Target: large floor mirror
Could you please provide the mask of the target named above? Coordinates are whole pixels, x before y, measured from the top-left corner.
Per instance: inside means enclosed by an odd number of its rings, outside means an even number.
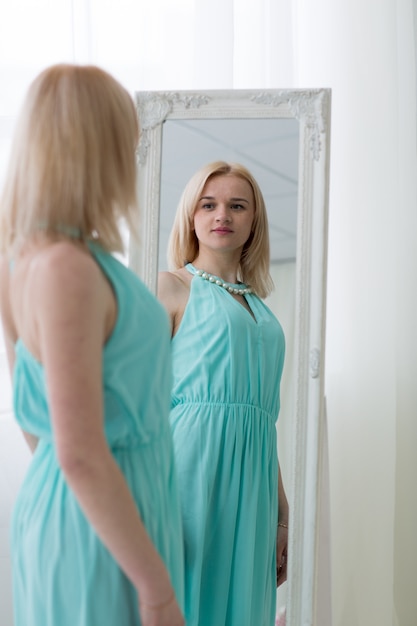
[[[290,503],[289,574],[282,601],[286,606],[288,626],[315,624],[317,585],[320,484],[320,451],[324,404],[323,390],[326,256],[329,154],[330,93],[327,89],[304,90],[136,92],[136,101],[141,133],[138,156],[141,245],[131,244],[129,250],[129,264],[155,292],[158,270],[167,269],[167,243],[178,200],[185,184],[194,172],[206,163],[221,160],[243,163],[252,173],[261,187],[266,203],[270,225],[271,273],[276,288],[267,303],[281,321],[286,337],[287,353],[282,385],[282,405],[277,427],[280,462]]]

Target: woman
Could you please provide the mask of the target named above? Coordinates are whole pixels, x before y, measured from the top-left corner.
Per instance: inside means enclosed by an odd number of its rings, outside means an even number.
[[[284,358],[284,336],[279,322],[261,300],[270,292],[272,285],[269,273],[269,243],[266,210],[260,189],[251,174],[241,165],[216,162],[203,167],[191,178],[181,197],[170,239],[170,261],[174,271],[159,273],[159,296],[171,318],[174,377],[171,418],[179,477],[185,546],[186,586],[185,613],[188,626],[273,626],[275,619],[275,587],[286,580],[288,505],[277,461],[275,424],[279,410],[279,388]]]
[[[17,129],[1,205],[1,314],[13,379],[15,415],[33,451],[33,458],[17,499],[12,522],[12,558],[15,626],[181,626],[184,622],[181,611],[183,588],[181,519],[168,417],[171,381],[169,325],[165,311],[134,274],[110,253],[124,249],[118,226],[122,217],[131,224],[136,193],[135,145],[139,136],[134,105],[127,91],[109,75],[96,67],[60,65],[46,69],[31,85]]]

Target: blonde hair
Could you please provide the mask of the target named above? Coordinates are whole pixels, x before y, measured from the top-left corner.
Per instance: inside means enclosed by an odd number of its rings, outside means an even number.
[[[21,244],[26,238],[42,231],[53,237],[65,237],[77,232],[82,239],[97,239],[107,251],[123,251],[123,243],[119,228],[119,218],[124,218],[133,230],[136,210],[136,171],[135,150],[139,136],[137,116],[132,98],[122,85],[99,67],[59,64],[46,69],[31,83],[16,129],[9,164],[0,205],[0,250],[6,252]]]
[[[273,283],[269,272],[270,260],[269,233],[267,215],[264,199],[258,184],[250,172],[242,164],[217,161],[204,166],[193,175],[185,187],[179,202],[168,246],[168,259],[171,269],[177,269],[192,261],[197,257],[199,249],[199,243],[193,228],[193,220],[197,205],[206,184],[210,179],[219,176],[235,176],[247,181],[251,187],[254,194],[255,212],[251,235],[243,248],[240,260],[239,271],[239,279],[250,286],[262,298],[266,297],[273,289]]]

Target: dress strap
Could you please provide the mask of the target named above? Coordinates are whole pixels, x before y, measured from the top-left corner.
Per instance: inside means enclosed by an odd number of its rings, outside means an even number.
[[[197,271],[195,267],[190,263],[187,263],[185,266],[185,267],[191,274],[195,275]]]
[[[252,287],[243,283],[230,283],[217,276],[205,271],[200,269],[196,269],[190,262],[185,267],[189,272],[198,277],[212,284],[222,288],[234,295],[240,295],[244,296],[253,293]]]
[[[63,235],[73,239],[82,239],[82,234],[81,229],[77,227],[62,223],[55,224],[52,226],[45,220],[40,220],[37,225],[37,229],[41,231],[46,231],[51,230],[55,232]]]

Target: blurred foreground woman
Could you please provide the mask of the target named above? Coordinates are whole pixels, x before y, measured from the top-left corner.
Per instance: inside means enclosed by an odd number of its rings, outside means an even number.
[[[265,205],[259,185],[244,166],[219,161],[203,166],[187,183],[179,203],[170,241],[170,264],[174,271],[161,273],[158,281],[159,295],[170,316],[171,322],[174,380],[170,418],[178,467],[185,546],[185,613],[188,626],[274,626],[276,587],[286,580],[289,509],[277,457],[276,423],[280,407],[280,381],[284,363],[285,339],[280,323],[262,300],[271,290],[268,225]]]
[[[181,608],[183,600],[182,532],[171,436],[168,422],[171,382],[169,325],[165,311],[136,276],[111,254],[124,248],[118,227],[122,217],[130,223],[136,195],[135,147],[139,136],[134,105],[126,90],[106,72],[91,66],[57,65],[43,71],[30,87],[18,125],[1,202],[1,313],[13,383],[15,416],[34,454],[16,502],[12,523],[12,556],[15,626],[179,626],[184,624]]]

